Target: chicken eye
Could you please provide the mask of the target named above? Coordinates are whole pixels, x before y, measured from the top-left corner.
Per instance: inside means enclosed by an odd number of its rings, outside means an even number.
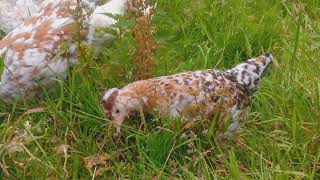
[[[116,113],[119,113],[120,112],[119,109],[116,109]]]

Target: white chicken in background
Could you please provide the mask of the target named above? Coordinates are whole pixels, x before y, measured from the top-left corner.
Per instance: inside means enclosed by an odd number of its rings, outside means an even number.
[[[117,15],[115,14],[119,14],[121,15],[125,13],[126,9],[125,5],[126,1],[127,0],[112,0],[107,3],[101,6],[97,6],[92,15],[90,19],[90,25],[95,26],[93,27],[100,28],[109,27],[114,24],[118,22],[117,21],[111,17],[106,16],[106,13],[112,14]]]
[[[41,94],[42,88],[51,89],[56,86],[57,80],[64,80],[67,76],[67,71],[69,67],[74,65],[77,56],[76,45],[70,40],[76,29],[75,28],[76,21],[74,16],[70,10],[75,9],[77,5],[77,0],[45,0],[38,6],[38,12],[26,19],[5,37],[0,42],[0,56],[3,56],[4,64],[4,69],[1,76],[0,87],[0,102],[11,103],[17,100],[29,100]],[[94,1],[82,0],[81,3],[89,6],[89,10],[84,8],[83,14],[85,27],[81,31],[82,36],[89,42],[96,43],[100,39],[95,37],[95,29],[101,27],[109,27],[118,21],[106,15],[107,13],[116,14],[122,14],[126,11],[125,0],[111,0],[104,5],[97,8],[87,20],[88,12],[94,10],[91,5],[94,4]],[[69,51],[61,54],[61,45],[68,43]],[[101,41],[107,40],[102,38]]]
[[[33,15],[38,12],[38,10],[41,0],[0,0],[0,28],[3,32],[8,33],[12,31],[15,28],[24,20],[31,17]]]
[[[108,44],[115,38],[110,34],[106,33],[100,34],[95,32],[96,29],[103,28],[107,28],[117,23],[117,22],[118,21],[113,18],[108,16],[107,14],[117,15],[121,15],[125,14],[126,10],[126,0],[112,0],[101,6],[97,6],[94,11],[90,17],[89,22],[91,29],[88,36],[88,43],[92,45],[93,48],[98,47],[103,43],[104,44]]]
[[[10,32],[14,29],[26,19],[30,17],[39,12],[39,5],[45,0],[0,0],[0,29],[6,33]],[[126,9],[125,4],[127,0],[112,0],[101,6],[97,6],[90,18],[90,24],[97,28],[102,28],[109,27],[117,22],[115,19],[106,15],[108,13],[113,14],[117,14],[121,15],[125,13]]]

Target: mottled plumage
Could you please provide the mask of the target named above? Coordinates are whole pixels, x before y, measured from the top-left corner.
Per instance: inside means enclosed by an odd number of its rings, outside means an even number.
[[[180,117],[185,121],[197,119],[198,118],[212,120],[215,115],[220,111],[220,119],[216,126],[218,130],[230,116],[232,118],[232,122],[228,127],[226,134],[231,134],[235,132],[245,118],[250,101],[249,96],[257,90],[261,78],[265,73],[269,64],[272,60],[272,55],[268,53],[253,59],[250,59],[229,70],[216,70],[210,69],[191,72],[186,72],[169,76],[160,77],[144,80],[134,82],[120,89],[114,88],[107,91],[102,98],[104,110],[107,116],[113,123],[117,125],[117,130],[116,135],[120,135],[120,127],[125,119],[134,113],[141,110],[155,113],[160,116],[169,116],[173,118]]]
[[[0,0],[0,30],[5,31],[3,32],[8,33],[10,32],[15,28],[24,20],[31,17],[34,14],[38,12],[38,7],[39,5],[41,0]]]
[[[76,45],[69,41],[69,52],[65,54],[59,55],[61,51],[60,47],[63,43],[67,43],[71,36],[76,30],[74,17],[71,13],[77,6],[76,0],[45,0],[40,7],[40,12],[31,18],[27,19],[3,39],[0,42],[0,54],[5,53],[4,58],[5,67],[1,77],[0,88],[0,96],[2,101],[7,102],[11,102],[15,99],[29,99],[38,93],[42,86],[45,87],[50,87],[57,82],[56,79],[65,79],[67,74],[67,69],[70,64],[74,64],[76,56],[75,57]],[[82,29],[83,37],[88,33],[88,29]],[[87,12],[83,10],[83,17],[85,18]]]
[[[39,13],[33,15],[32,17],[25,20],[16,28],[0,41],[0,55],[4,55],[4,61],[5,67],[1,77],[0,86],[0,102],[12,103],[15,100],[26,100],[31,99],[36,96],[41,95],[42,88],[49,89],[53,88],[57,84],[57,80],[64,80],[67,75],[67,69],[75,63],[77,55],[76,48],[76,44],[71,39],[76,31],[76,23],[73,11],[77,6],[77,0],[44,0],[39,7]],[[99,39],[95,35],[95,28],[100,27],[109,27],[115,23],[115,20],[105,15],[99,13],[124,13],[124,9],[125,5],[123,0],[113,0],[104,5],[104,7],[109,7],[109,9],[104,8],[103,10],[99,9],[89,17],[89,12],[94,10],[95,6],[93,1],[87,0],[80,0],[83,9],[82,20],[84,25],[81,34],[89,44],[93,41],[103,41],[107,40],[103,37]],[[109,23],[101,24],[97,23],[104,20]],[[65,48],[61,47],[66,44]],[[108,39],[111,39],[109,34]]]

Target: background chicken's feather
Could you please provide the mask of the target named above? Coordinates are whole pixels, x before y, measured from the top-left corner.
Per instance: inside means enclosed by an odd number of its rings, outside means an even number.
[[[75,13],[78,5],[77,1],[53,0],[45,0],[39,6],[39,13],[30,14],[31,17],[27,18],[4,38],[0,42],[0,53],[4,58],[4,67],[1,78],[0,89],[0,97],[2,102],[11,103],[15,100],[31,100],[35,97],[41,97],[43,89],[51,90],[55,88],[59,80],[64,80],[67,76],[67,70],[75,64],[77,60],[77,45],[74,38],[78,30],[76,28],[78,23],[82,24],[83,29],[79,30],[78,35],[85,39],[90,46],[98,47],[91,43],[95,39],[94,43],[100,44],[103,41],[112,41],[111,34],[107,38],[100,38],[95,36],[95,32],[96,28],[108,28],[118,21],[104,14],[93,13],[89,18],[91,7],[82,7],[83,11],[77,21]],[[125,9],[124,1],[117,1],[113,0],[102,6],[107,8],[98,7],[98,12],[113,13],[123,14]],[[109,21],[113,20],[107,24],[94,24],[97,20],[101,21],[105,20]],[[15,9],[15,5],[22,5],[19,0],[16,4],[7,3],[11,8]],[[17,23],[23,19],[17,18]],[[85,0],[80,2],[85,4]],[[20,18],[20,13],[16,15]],[[5,26],[5,22],[1,22]]]

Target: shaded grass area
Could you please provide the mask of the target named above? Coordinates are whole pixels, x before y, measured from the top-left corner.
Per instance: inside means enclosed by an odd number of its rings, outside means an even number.
[[[141,127],[141,117],[132,118],[125,123],[125,138],[120,142],[113,142],[112,137],[113,130],[109,125],[109,121],[105,119],[101,108],[100,101],[103,90],[116,86],[122,86],[134,80],[136,72],[132,59],[135,52],[135,42],[129,33],[117,38],[112,48],[102,48],[102,55],[95,61],[81,61],[70,73],[68,81],[61,83],[55,94],[47,95],[44,100],[26,105],[0,106],[0,170],[0,175],[20,179],[27,178],[90,178],[98,173],[100,178],[117,177],[135,179],[158,177],[191,178],[202,178],[209,179],[215,176],[227,179],[233,178],[272,179],[315,179],[320,178],[320,83],[319,79],[320,71],[320,2],[316,0],[299,3],[292,1],[250,1],[240,0],[221,1],[202,0],[198,1],[188,0],[159,0],[153,21],[155,28],[154,35],[158,45],[156,56],[156,75],[165,75],[184,71],[214,67],[224,69],[229,68],[249,57],[255,56],[270,50],[279,62],[280,68],[271,68],[268,74],[262,82],[260,90],[252,97],[251,111],[247,123],[232,141],[222,144],[216,143],[213,138],[205,134],[190,135],[189,131],[179,129],[172,120],[146,116],[147,124]],[[104,160],[96,166],[90,166],[90,162],[83,160],[94,155]],[[45,107],[46,111],[30,114],[23,114],[27,109]],[[124,19],[118,26],[128,26],[128,22]],[[105,170],[101,174],[97,170]]]

